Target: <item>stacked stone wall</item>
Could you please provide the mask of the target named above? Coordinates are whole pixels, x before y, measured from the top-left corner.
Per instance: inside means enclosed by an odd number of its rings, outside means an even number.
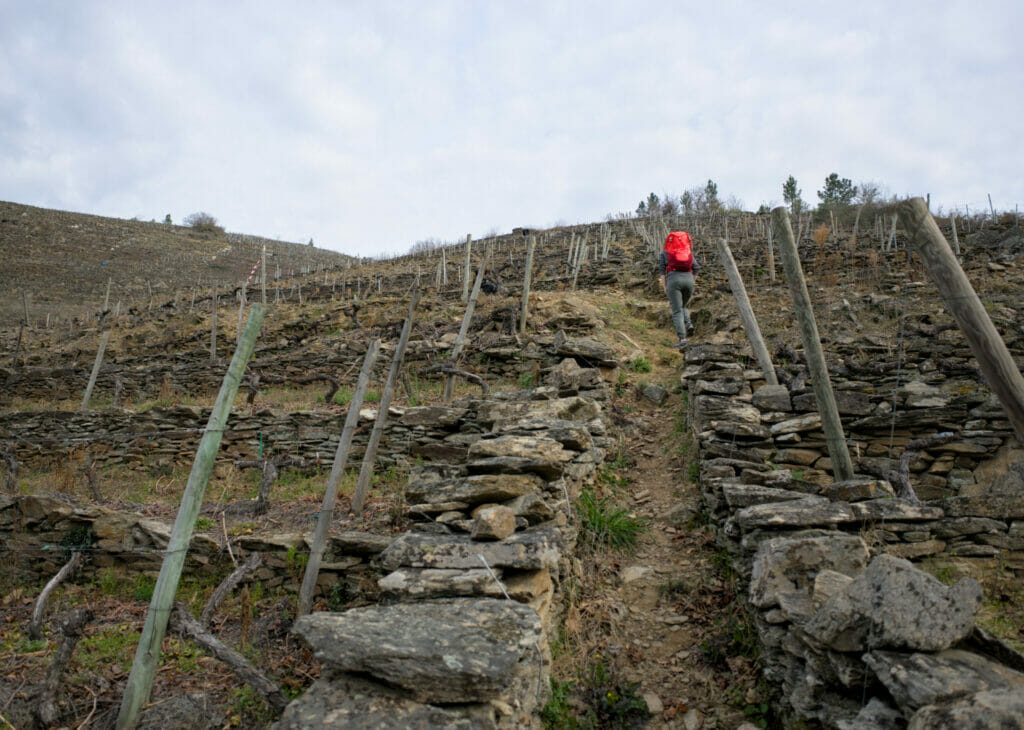
[[[960,568],[951,575],[970,574],[965,565],[983,568],[1008,567],[1024,573],[1024,463],[1000,408],[972,382],[948,384],[912,379],[901,388],[838,376],[835,386],[857,472],[868,472],[849,482],[832,483],[823,432],[805,378],[781,369],[790,385],[766,386],[761,372],[746,368],[746,354],[732,346],[696,346],[687,352],[683,382],[689,393],[690,421],[699,443],[702,495],[722,548],[727,550],[745,588],[746,602],[761,643],[764,675],[778,696],[778,709],[788,725],[800,722],[832,728],[898,728],[981,727],[994,718],[1018,727],[1024,718],[1024,657],[974,623],[982,597],[980,583],[967,576],[949,587],[913,565],[912,560],[939,560]],[[953,430],[958,437],[925,453],[912,468],[911,482],[922,494],[930,484],[936,497],[919,504],[896,498],[889,482],[871,476],[873,458],[897,459],[910,438],[930,436],[936,430]],[[962,480],[928,481],[938,461],[962,470]]]

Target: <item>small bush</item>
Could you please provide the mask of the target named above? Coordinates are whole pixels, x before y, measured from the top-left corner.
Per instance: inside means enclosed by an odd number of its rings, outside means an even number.
[[[828,240],[831,230],[828,225],[822,224],[813,231],[813,239],[820,247]]]
[[[652,366],[650,359],[648,357],[641,355],[628,362],[628,366],[631,371],[639,373],[644,373],[651,372]]]
[[[599,498],[591,488],[584,488],[581,493],[577,505],[587,540],[594,546],[603,545],[618,549],[631,549],[635,547],[637,538],[643,527],[643,523],[626,509],[618,506],[606,498]]]
[[[199,232],[224,233],[223,227],[219,226],[216,218],[210,214],[205,212],[198,212],[188,215],[184,220],[184,224]]]

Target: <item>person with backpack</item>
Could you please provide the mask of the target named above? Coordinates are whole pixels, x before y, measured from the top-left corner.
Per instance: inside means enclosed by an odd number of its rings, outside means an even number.
[[[673,323],[679,339],[673,347],[682,348],[687,344],[687,336],[694,331],[686,305],[693,294],[698,266],[694,259],[692,249],[692,239],[686,231],[673,231],[668,234],[663,248],[658,257],[658,268],[663,289],[668,297],[671,308]]]

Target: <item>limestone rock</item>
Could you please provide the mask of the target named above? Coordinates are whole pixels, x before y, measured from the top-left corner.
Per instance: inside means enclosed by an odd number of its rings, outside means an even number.
[[[338,672],[326,672],[324,677],[318,680],[296,700],[289,704],[273,728],[277,730],[307,730],[311,728],[324,728],[333,730],[432,730],[439,728],[458,730],[497,729],[494,707],[487,704],[474,704],[451,707],[443,707],[415,702],[398,690],[358,677]]]
[[[784,385],[774,385],[766,384],[757,389],[753,394],[752,399],[752,404],[763,411],[786,412],[791,411],[793,408],[788,388]]]
[[[599,417],[601,413],[600,405],[588,398],[575,396],[551,400],[511,402],[487,401],[480,405],[477,412],[477,420],[482,425],[489,426],[498,421],[528,418],[567,420],[584,423]]]
[[[963,579],[950,588],[903,559],[883,554],[874,558],[865,571],[854,579],[846,589],[832,596],[804,628],[814,639],[837,651],[858,651],[868,648],[869,636],[872,648],[904,648],[913,650],[938,651],[945,649],[967,636],[973,627],[974,616],[981,602],[981,587],[974,579]]]
[[[834,503],[823,497],[805,496],[803,498],[778,504],[767,504],[753,505],[737,511],[735,515],[736,522],[744,531],[760,527],[813,527],[852,522],[857,519],[851,505],[838,502]]]
[[[492,568],[537,569],[546,568],[555,572],[560,553],[558,531],[552,527],[539,527],[519,532],[503,540],[494,542],[475,542],[464,536],[407,532],[394,541],[380,556],[383,567],[388,570],[394,570],[402,566],[428,568],[451,568],[466,569],[483,567],[479,555],[483,555]]]
[[[391,536],[358,531],[346,531],[329,535],[329,540],[332,552],[336,554],[367,556],[377,555],[387,547],[394,540]]]
[[[462,570],[454,569],[430,569],[400,568],[378,580],[378,585],[384,594],[411,598],[431,598],[451,596],[488,596],[499,597],[503,595],[500,588],[491,575],[484,567],[477,569]]]
[[[841,501],[852,502],[883,497],[895,497],[895,492],[888,481],[877,479],[855,479],[836,482],[827,488],[827,495],[831,501]]]
[[[530,608],[511,600],[477,599],[443,599],[352,609],[342,613],[316,613],[300,617],[292,628],[313,648],[316,657],[336,670],[367,675],[407,691],[419,702],[444,703],[482,702],[499,697],[513,685],[535,684],[538,672],[537,653],[542,634],[539,616]]]
[[[611,347],[591,338],[584,337],[565,340],[556,346],[556,350],[559,355],[572,357],[590,367],[596,366],[603,367],[615,367],[618,363],[617,356]]]
[[[753,562],[750,584],[750,600],[753,605],[764,608],[778,604],[778,593],[809,589],[814,585],[815,577],[822,570],[832,570],[852,577],[864,569],[868,560],[868,549],[863,540],[855,536],[813,531],[805,534],[792,537],[771,538],[761,543]]]
[[[837,723],[837,730],[901,730],[904,726],[904,719],[899,710],[876,697],[872,697],[853,720],[844,720]]]
[[[1024,728],[1024,693],[1017,689],[1001,689],[976,693],[943,705],[929,705],[921,708],[910,720],[906,730],[943,730],[947,728],[957,728],[957,730],[1001,730],[1005,728]]]
[[[488,502],[499,502],[541,492],[544,486],[544,480],[535,474],[478,474],[444,483],[424,482],[410,478],[406,491],[406,499],[411,504],[440,504],[448,502],[460,502],[471,506]]]
[[[474,512],[472,527],[470,533],[471,538],[477,540],[500,540],[514,534],[516,525],[516,516],[514,511],[508,507],[499,505],[483,507]]]
[[[663,404],[668,394],[665,388],[659,385],[648,385],[643,389],[642,394],[646,399],[659,406]]]
[[[864,654],[864,660],[900,707],[908,717],[925,705],[939,704],[975,692],[997,689],[1012,689],[1024,697],[1024,675],[1014,671],[974,653],[960,650],[948,650],[933,654],[915,653],[911,655],[885,651],[874,651]]]
[[[793,433],[801,433],[819,430],[822,428],[820,415],[816,413],[812,413],[807,415],[801,416],[777,423],[771,426],[770,430],[772,435],[777,436]]]
[[[728,505],[734,509],[757,504],[784,502],[803,498],[805,495],[785,489],[780,489],[748,484],[727,484],[722,486],[722,492]]]

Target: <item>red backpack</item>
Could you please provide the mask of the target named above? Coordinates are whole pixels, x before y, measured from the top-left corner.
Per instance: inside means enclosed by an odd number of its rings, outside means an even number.
[[[675,231],[670,233],[666,239],[664,249],[668,256],[667,272],[692,272],[693,268],[692,240],[689,234],[683,231]]]

